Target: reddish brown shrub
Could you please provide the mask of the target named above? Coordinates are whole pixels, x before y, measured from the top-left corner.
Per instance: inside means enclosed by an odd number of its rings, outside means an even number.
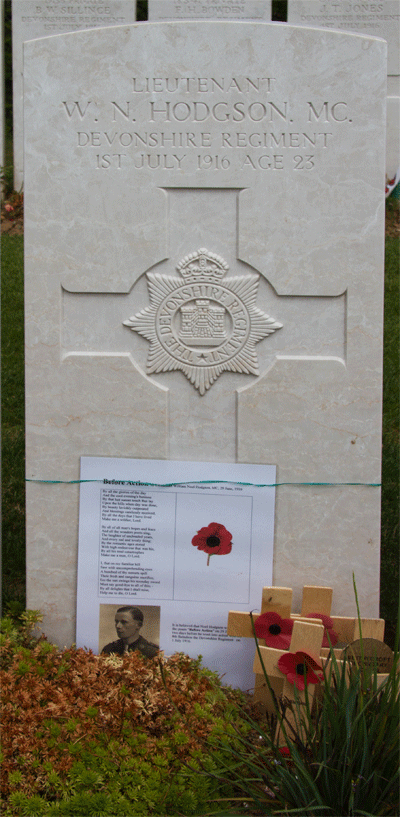
[[[230,697],[238,699],[239,693],[223,693],[212,674],[201,668],[199,663],[177,653],[167,660],[155,658],[150,660],[135,652],[122,657],[112,656],[96,656],[82,649],[67,649],[61,652],[45,642],[41,642],[33,650],[21,649],[10,660],[10,646],[4,643],[7,668],[0,671],[2,694],[3,756],[2,794],[5,799],[13,789],[12,781],[18,778],[18,791],[28,795],[45,793],[49,770],[63,779],[79,756],[81,747],[104,745],[105,734],[111,746],[114,740],[122,743],[127,736],[140,735],[145,755],[150,757],[154,749],[170,758],[172,745],[174,757],[185,759],[203,746],[220,715],[225,720]]]

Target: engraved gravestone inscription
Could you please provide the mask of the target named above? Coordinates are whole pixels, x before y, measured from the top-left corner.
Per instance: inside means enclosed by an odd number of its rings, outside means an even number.
[[[19,190],[23,183],[23,43],[28,40],[91,28],[129,24],[134,23],[136,19],[136,0],[112,0],[112,2],[76,2],[66,3],[62,0],[52,0],[48,2],[33,0],[12,0],[12,44],[13,66],[13,148],[14,170],[14,187]]]
[[[255,307],[259,277],[247,276],[224,277],[229,267],[223,258],[202,248],[181,260],[177,266],[181,279],[149,272],[147,276],[152,305],[123,323],[151,342],[147,367],[148,373],[180,369],[203,395],[224,370],[248,374],[259,375],[255,343],[283,326]]]
[[[326,2],[326,0],[288,0],[287,20],[291,25],[314,26],[339,30],[383,38],[388,42],[388,62],[387,73],[391,76],[398,75],[400,71],[400,54],[399,47],[400,25],[400,7],[397,0],[384,0],[360,2],[356,0],[335,0],[335,2]]]
[[[398,0],[379,0],[379,2],[358,2],[354,0],[337,0],[331,3],[324,0],[288,0],[288,22],[293,25],[321,27],[380,37],[386,40],[388,49],[387,76],[387,127],[386,150],[386,173],[391,180],[400,166],[400,6]]]
[[[221,2],[214,0],[148,0],[148,20],[153,21],[164,21],[197,19],[202,20],[251,20],[266,21],[271,19],[271,0],[225,0]]]
[[[204,461],[221,462],[275,463],[278,467],[277,501],[273,582],[293,585],[295,597],[309,581],[333,586],[340,611],[352,615],[352,573],[355,568],[362,614],[376,616],[379,592],[379,491],[364,484],[380,482],[380,455],[382,252],[384,204],[382,189],[385,85],[385,43],[337,32],[262,23],[186,21],[105,28],[31,41],[25,45],[26,307],[27,476],[31,479],[78,480],[80,456]],[[31,481],[27,487],[28,606],[44,609],[48,636],[62,644],[74,639],[78,501],[76,485],[50,486],[57,513],[49,514],[49,486]],[[336,483],[331,490],[318,483]]]

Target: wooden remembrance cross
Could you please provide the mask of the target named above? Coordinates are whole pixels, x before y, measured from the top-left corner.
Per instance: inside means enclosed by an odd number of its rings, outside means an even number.
[[[282,656],[299,652],[307,653],[314,661],[322,666],[327,664],[329,656],[320,658],[324,627],[315,620],[295,619],[290,644],[289,650],[280,650],[264,646],[259,646],[260,655],[256,653],[253,668],[257,678],[264,678],[264,671],[267,675],[270,685],[276,695],[281,697],[283,703],[288,702],[285,711],[285,725],[287,737],[292,737],[291,726],[300,737],[306,727],[307,712],[306,705],[308,703],[308,712],[312,712],[313,702],[315,695],[320,688],[319,684],[308,683],[306,690],[295,690],[294,686],[279,669],[278,662]],[[278,723],[276,739],[279,745],[285,745],[286,737]],[[337,660],[337,666],[342,670],[346,665],[346,680],[349,676],[351,659],[351,651],[347,665],[341,660]],[[376,676],[378,687],[388,678],[388,672],[378,672]],[[265,693],[254,699],[265,702],[269,710],[268,702]],[[365,665],[373,667],[377,656],[371,653],[372,662],[368,664],[368,658]],[[276,712],[273,705],[270,711]],[[365,639],[365,644],[371,639]],[[333,684],[333,678],[328,682]]]
[[[276,687],[281,686],[280,696],[293,704],[293,708],[287,707],[285,713],[286,724],[289,728],[288,737],[291,738],[290,725],[298,732],[302,733],[303,723],[306,713],[305,705],[307,695],[310,712],[317,687],[313,684],[307,684],[307,691],[295,690],[294,685],[289,682],[286,677],[278,668],[278,662],[281,656],[288,654],[288,650],[282,650],[261,646],[260,652],[264,668],[276,695]],[[324,631],[324,626],[316,621],[312,623],[297,619],[294,623],[290,645],[290,653],[301,651],[306,653],[318,663],[321,663],[319,658]],[[258,652],[255,657],[253,670],[260,678],[263,671]],[[287,742],[285,736],[278,726],[277,740],[281,746]],[[304,712],[300,711],[304,706]]]
[[[385,623],[383,619],[374,619],[351,617],[331,616],[331,609],[333,591],[330,587],[304,586],[300,614],[291,614],[293,592],[291,588],[281,587],[264,587],[262,591],[261,608],[260,613],[252,615],[255,622],[260,615],[269,612],[274,612],[280,615],[282,619],[291,618],[296,622],[296,618],[306,619],[309,614],[318,612],[332,617],[333,628],[337,635],[341,646],[334,652],[337,659],[341,656],[343,646],[360,638],[361,634],[365,638],[374,638],[383,642]],[[254,638],[250,616],[247,611],[230,611],[228,618],[227,635],[235,637],[241,637]],[[260,665],[257,664],[254,693],[254,699],[265,705],[270,712],[274,710],[273,702]],[[282,695],[283,676],[279,674],[270,677],[270,684],[276,695]],[[330,649],[321,647],[319,653],[321,658],[328,657]],[[259,638],[259,643],[264,646],[265,642]],[[308,620],[311,624],[319,619]]]
[[[275,612],[283,618],[290,618],[292,602],[292,589],[280,587],[264,587],[262,591],[261,608],[260,614],[253,614],[253,621],[257,621],[258,616],[268,612]],[[254,638],[249,612],[239,611],[229,611],[227,631],[228,636]],[[254,700],[264,704],[270,712],[274,712],[274,704],[263,674],[261,666],[258,666],[255,679]],[[279,673],[269,678],[271,687],[277,696],[282,695],[283,675]],[[259,639],[260,645],[265,646],[265,640]],[[321,640],[320,649],[322,642],[322,636]]]

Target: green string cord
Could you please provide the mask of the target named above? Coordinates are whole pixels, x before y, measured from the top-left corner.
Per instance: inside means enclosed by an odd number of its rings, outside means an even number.
[[[268,487],[295,486],[341,487],[350,486],[377,487],[381,487],[381,483],[345,482],[340,483],[322,482],[289,482],[262,484],[224,480],[198,480],[194,479],[188,481],[165,483],[156,483],[136,481],[120,480],[116,480],[114,484],[126,484],[131,486],[146,487],[162,487],[167,488],[195,484],[228,484],[261,488]],[[56,480],[34,479],[25,478],[27,482],[50,484],[65,484],[100,483],[109,484],[112,488],[113,484],[111,480],[105,483],[103,479],[71,480]]]

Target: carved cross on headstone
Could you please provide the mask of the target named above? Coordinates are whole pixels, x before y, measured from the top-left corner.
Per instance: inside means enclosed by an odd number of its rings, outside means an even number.
[[[239,259],[240,212],[240,189],[181,189],[167,188],[165,192],[169,240],[168,256],[134,280],[132,272],[132,288],[127,292],[113,292],[111,269],[109,289],[87,292],[62,287],[61,355],[63,360],[71,356],[125,356],[158,386],[169,390],[169,457],[180,459],[184,450],[195,458],[235,460],[237,416],[235,391],[245,385],[244,375],[255,377],[264,374],[281,359],[335,360],[345,365],[345,296],[279,295],[268,282],[265,270],[257,271]],[[220,433],[221,457],[207,451],[207,429],[211,423]],[[186,417],[202,416],[196,432],[181,419],[183,404]],[[181,389],[182,372],[195,388]],[[323,339],[316,344],[315,339],[323,322]],[[302,320],[298,318],[299,300],[302,307]]]

